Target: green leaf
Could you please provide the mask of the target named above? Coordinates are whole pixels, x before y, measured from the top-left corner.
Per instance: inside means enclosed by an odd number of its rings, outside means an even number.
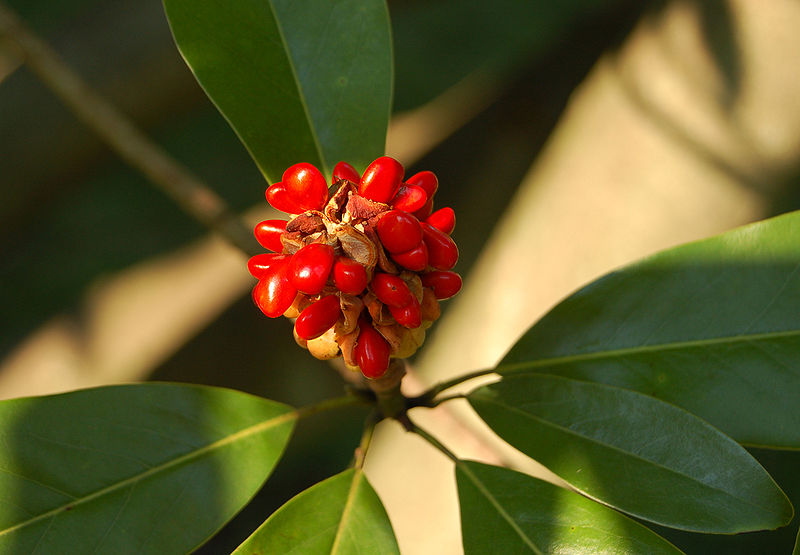
[[[389,519],[378,497],[361,470],[350,469],[313,486],[290,500],[273,514],[235,551],[233,555],[249,555],[253,553],[300,554],[306,555],[335,553],[339,554],[362,553],[390,554],[399,552]]]
[[[794,548],[792,552],[792,555],[800,555],[800,531],[798,531],[798,534],[796,539]]]
[[[465,554],[510,553],[617,554],[630,553],[673,554],[682,552],[645,527],[613,510],[575,493],[515,471],[470,461],[459,461],[456,466],[456,477],[461,511],[462,537]]]
[[[123,553],[152,554],[185,553],[200,545],[246,504],[267,478],[282,453],[297,417],[289,406],[231,390],[176,384],[144,384],[96,388],[58,395],[3,401],[0,408],[0,553]]]
[[[502,381],[476,390],[468,395],[469,402],[492,429],[516,448],[539,461],[587,496],[638,517],[670,527],[703,532],[727,533],[774,528],[788,523],[792,517],[792,505],[764,469],[738,444],[705,422],[677,407],[638,393],[610,386],[545,375],[524,374],[505,377]]]
[[[497,372],[534,371],[609,384],[639,391],[682,407],[706,420],[741,443],[774,448],[800,448],[800,241],[800,213],[796,212],[753,224],[719,236],[668,250],[600,279],[567,298],[528,331],[501,362]]]
[[[201,85],[234,129],[267,179],[276,183],[288,166],[298,162],[311,162],[328,175],[337,161],[346,160],[360,169],[384,153],[392,91],[392,59],[389,21],[385,3],[378,0],[312,0],[301,2],[285,0],[164,0],[165,9],[177,46]]]

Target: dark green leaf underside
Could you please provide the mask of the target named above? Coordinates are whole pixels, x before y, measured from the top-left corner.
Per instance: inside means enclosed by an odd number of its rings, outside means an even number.
[[[273,514],[235,551],[234,555],[249,555],[255,553],[273,553],[301,555],[367,553],[386,554],[399,553],[390,522],[380,501],[361,470],[350,469],[313,486],[294,497]]]
[[[188,552],[206,540],[240,509],[260,487],[279,458],[294,426],[295,415],[290,407],[239,392],[217,388],[170,384],[144,384],[98,388],[51,396],[0,402],[0,438],[4,447],[0,454],[0,553],[151,553],[155,554]]]
[[[520,374],[505,377],[502,381],[476,390],[467,399],[495,432],[518,449],[541,462],[572,485],[589,496],[637,517],[675,528],[716,533],[726,533],[775,528],[791,520],[792,510],[789,501],[762,467],[738,444],[703,421],[679,408],[635,392],[599,384],[546,375]]]
[[[709,239],[665,251],[596,281],[564,300],[526,333],[497,367],[500,373],[533,371],[604,383],[632,389],[680,406],[707,420],[741,443],[776,448],[800,448],[800,309],[800,213],[790,213]]]
[[[578,494],[511,470],[469,461],[460,461],[455,468],[461,514],[463,546],[466,555],[492,553],[588,554],[621,554],[628,553],[673,554],[681,552],[650,530],[615,511]]]
[[[385,3],[378,0],[305,1],[277,0],[164,0],[165,10],[176,42],[185,60],[206,92],[232,126],[268,180],[276,183],[288,166],[301,161],[314,164],[328,175],[339,160],[347,160],[361,169],[373,159],[383,154],[392,95],[392,61],[389,21]]]

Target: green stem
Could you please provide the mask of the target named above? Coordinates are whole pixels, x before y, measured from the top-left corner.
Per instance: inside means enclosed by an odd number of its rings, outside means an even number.
[[[440,442],[432,435],[409,420],[410,426],[409,431],[415,433],[427,441],[454,462],[458,463],[460,460],[457,456]]]
[[[470,380],[492,374],[496,372],[494,369],[485,369],[459,376],[450,380],[435,385],[420,395],[407,400],[408,404],[408,408],[419,407],[419,406],[432,408],[445,401],[455,398],[463,397],[463,395],[457,395],[445,398],[439,401],[435,401],[435,397],[446,390]]]
[[[295,409],[295,413],[298,419],[315,415],[319,413],[338,408],[369,404],[365,398],[354,395],[346,395],[341,397],[325,400],[320,402]]]
[[[373,410],[367,418],[359,445],[356,449],[353,463],[353,467],[360,470],[363,466],[367,452],[373,436],[374,429],[378,421],[377,413]]]

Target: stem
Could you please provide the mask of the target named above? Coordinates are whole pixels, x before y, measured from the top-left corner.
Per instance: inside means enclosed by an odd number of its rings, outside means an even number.
[[[436,406],[440,403],[451,399],[463,397],[463,395],[456,395],[445,398],[439,401],[434,400],[437,395],[450,388],[470,380],[495,373],[495,369],[485,369],[463,375],[435,385],[420,395],[412,398],[407,399],[409,408],[421,406],[432,408]]]
[[[298,419],[312,416],[321,412],[338,408],[368,404],[367,400],[361,397],[354,395],[346,395],[341,397],[325,400],[320,402],[295,409],[296,414]]]
[[[127,163],[142,173],[189,214],[204,225],[220,234],[235,246],[251,256],[260,252],[250,231],[217,194],[150,140],[126,117],[95,91],[74,72],[47,43],[21,22],[12,10],[0,0],[0,45],[21,57],[35,74],[68,106],[81,121],[96,133]]]
[[[374,429],[378,421],[377,415],[374,410],[367,418],[359,446],[356,448],[354,457],[353,466],[354,468],[359,470],[363,468],[363,466],[367,452],[373,436]]]
[[[427,441],[454,462],[458,463],[460,460],[457,456],[434,437],[426,431],[409,420],[411,427],[409,431],[415,433]]]

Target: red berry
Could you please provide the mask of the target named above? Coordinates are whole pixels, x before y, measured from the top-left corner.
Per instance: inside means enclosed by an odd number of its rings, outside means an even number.
[[[423,207],[427,201],[427,194],[424,189],[418,186],[405,184],[407,185],[401,185],[390,204],[395,208],[409,213],[413,213]]]
[[[438,179],[434,173],[426,170],[415,174],[406,180],[406,184],[419,186],[426,192],[428,200],[433,198],[438,188]]]
[[[403,307],[388,306],[390,312],[399,325],[411,329],[418,328],[421,324],[421,310],[419,301],[412,294],[412,302]]]
[[[328,199],[328,185],[322,173],[314,166],[308,163],[298,163],[290,167],[283,173],[282,182],[290,199],[304,210],[321,210]]]
[[[257,283],[252,292],[253,300],[266,316],[273,318],[281,316],[292,304],[297,294],[297,290],[291,283],[288,272],[289,264],[284,264],[274,267],[269,275]]]
[[[267,188],[266,193],[266,198],[268,202],[273,208],[291,214],[299,214],[304,212],[305,210],[290,197],[283,183],[279,182],[274,184]]]
[[[462,280],[459,274],[449,271],[433,271],[421,276],[422,285],[429,288],[433,291],[435,297],[440,300],[449,298],[458,293],[462,286]]]
[[[394,197],[395,193],[403,178],[404,170],[401,164],[393,158],[387,156],[383,156],[375,160],[368,166],[360,180],[358,192],[361,196],[374,201],[383,203],[387,203]]]
[[[361,293],[367,285],[367,275],[365,267],[356,261],[346,257],[337,257],[333,265],[332,272],[332,277],[334,284],[338,290],[346,294],[357,295]]]
[[[364,376],[368,378],[380,378],[388,369],[391,350],[389,343],[364,319],[360,319],[359,324],[360,332],[353,352],[354,357],[360,368]]]
[[[391,254],[391,258],[397,263],[407,269],[416,272],[424,270],[428,265],[428,250],[424,241],[421,241],[418,246],[408,251],[401,253],[395,253]]]
[[[374,277],[371,283],[371,288],[374,293],[381,302],[390,306],[402,307],[407,305],[412,302],[413,295],[404,280],[397,276],[384,273],[377,273]]]
[[[433,211],[434,202],[432,197],[429,197],[428,200],[423,207],[413,213],[413,215],[421,221],[423,221],[430,216]]]
[[[266,220],[261,222],[255,227],[254,234],[258,242],[265,248],[272,251],[280,253],[283,249],[283,245],[280,239],[281,235],[286,231],[286,226],[288,222],[284,220]]]
[[[341,161],[334,166],[333,175],[333,184],[338,180],[346,180],[356,184],[360,182],[360,177],[357,171],[353,166],[346,162]]]
[[[329,245],[318,243],[313,243],[303,247],[294,254],[288,266],[292,284],[300,291],[309,295],[315,295],[320,293],[327,282],[334,260],[334,249]]]
[[[248,271],[258,280],[264,279],[271,275],[275,268],[285,265],[290,259],[289,255],[270,253],[263,253],[251,257],[248,262]]]
[[[297,318],[295,324],[295,330],[298,336],[302,339],[310,340],[320,336],[333,326],[336,322],[341,314],[339,298],[337,295],[328,295],[318,300],[303,310]]]
[[[450,235],[454,229],[456,223],[455,214],[452,208],[448,207],[444,207],[434,212],[424,220],[426,222],[444,233]]]
[[[378,235],[385,249],[392,253],[400,253],[408,251],[414,248],[419,244],[423,237],[422,230],[420,223],[416,218],[400,210],[392,210],[382,215],[376,227]]]
[[[429,265],[435,269],[440,270],[450,270],[456,263],[458,259],[458,249],[455,243],[449,236],[427,223],[422,222],[423,238],[428,248],[429,258]]]

